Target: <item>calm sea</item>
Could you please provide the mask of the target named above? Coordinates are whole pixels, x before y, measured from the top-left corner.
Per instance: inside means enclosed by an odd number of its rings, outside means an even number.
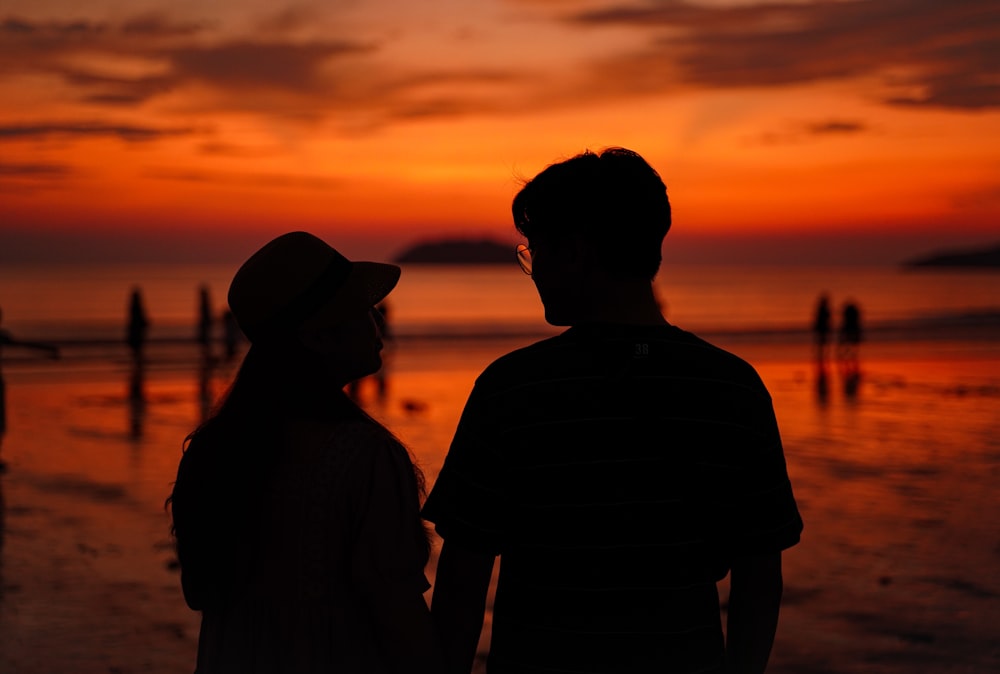
[[[743,343],[795,341],[806,340],[818,294],[829,293],[837,322],[842,304],[850,299],[860,304],[867,341],[960,341],[992,344],[1000,334],[1000,273],[987,271],[934,271],[879,267],[789,267],[674,265],[663,268],[655,283],[669,321],[708,337]],[[181,341],[194,338],[199,286],[206,284],[218,315],[224,310],[227,285],[236,268],[232,265],[101,265],[17,266],[0,267],[0,308],[3,312],[3,327],[17,339],[49,341],[79,346],[99,342],[121,342],[131,288],[140,287],[151,322],[150,338],[154,341]],[[514,266],[405,266],[400,284],[390,297],[389,316],[392,331],[402,339],[455,339],[546,335],[555,330],[544,323],[540,304],[530,279]],[[8,359],[19,357],[10,349]]]

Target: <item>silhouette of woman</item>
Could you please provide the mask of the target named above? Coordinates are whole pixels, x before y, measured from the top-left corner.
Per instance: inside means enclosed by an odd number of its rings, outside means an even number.
[[[251,345],[227,394],[212,415],[189,435],[169,502],[185,600],[191,608],[202,612],[197,661],[198,674],[241,672],[427,672],[439,669],[438,649],[423,593],[430,587],[423,572],[429,555],[429,539],[419,514],[424,482],[405,447],[385,428],[361,410],[344,392],[345,385],[380,369],[382,344],[372,308],[398,283],[399,267],[375,262],[351,262],[319,238],[303,232],[292,232],[272,240],[248,259],[233,278],[228,297],[231,310]]]

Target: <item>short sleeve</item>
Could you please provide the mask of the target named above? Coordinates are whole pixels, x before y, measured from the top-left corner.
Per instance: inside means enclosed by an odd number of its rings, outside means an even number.
[[[428,546],[420,515],[420,497],[412,462],[406,450],[389,436],[375,436],[368,448],[361,452],[354,473],[355,480],[352,488],[356,519],[354,543],[351,563],[353,576],[363,588],[389,584],[401,585],[422,593],[431,587],[423,571],[427,561]]]
[[[466,404],[442,468],[424,505],[422,513],[424,519],[434,523],[436,532],[444,539],[488,554],[499,555],[503,547],[505,524],[505,502],[502,485],[508,484],[504,477],[504,466],[495,444],[489,440],[496,436],[489,427],[485,392],[478,382]]]
[[[765,553],[779,551],[793,546],[799,542],[803,524],[795,499],[787,470],[783,447],[771,399],[765,389],[757,400],[760,428],[744,451],[740,475],[734,482],[729,516],[732,526],[732,553],[736,555]]]

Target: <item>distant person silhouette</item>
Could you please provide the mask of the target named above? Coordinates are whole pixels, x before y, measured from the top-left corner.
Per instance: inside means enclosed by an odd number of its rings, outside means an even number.
[[[812,328],[815,342],[817,360],[822,361],[826,359],[827,353],[827,346],[830,340],[832,329],[832,314],[829,297],[826,293],[820,295],[817,301]]]
[[[862,338],[862,323],[860,306],[853,300],[848,300],[843,306],[841,323],[839,332],[838,343],[841,361],[844,366],[856,370],[858,366],[860,345]]]
[[[3,440],[7,429],[6,384],[3,373],[3,357],[4,347],[16,347],[44,351],[54,358],[59,358],[59,350],[57,346],[45,342],[20,340],[13,337],[11,333],[2,327],[3,317],[2,309],[0,309],[0,449],[2,449]],[[6,470],[6,464],[0,457],[0,474]]]
[[[145,349],[150,322],[148,318],[140,287],[134,287],[131,292],[128,309],[128,320],[126,330],[126,342],[131,352],[134,361],[142,360],[145,355]]]
[[[860,353],[860,347],[863,337],[861,310],[857,302],[853,300],[849,300],[843,304],[841,323],[838,338],[838,356],[845,400],[856,401],[859,395],[861,380]]]
[[[471,671],[495,558],[500,558],[487,671],[562,672],[764,672],[775,633],[782,590],[781,552],[799,541],[802,524],[786,470],[781,441],[769,393],[750,364],[665,321],[651,284],[661,264],[661,243],[671,224],[670,206],[662,178],[639,154],[613,147],[600,153],[587,152],[550,166],[526,183],[512,202],[514,225],[528,242],[518,247],[518,260],[537,288],[548,323],[568,330],[498,358],[476,380],[443,465],[422,512],[443,539],[431,606],[452,673]],[[730,574],[728,625],[724,640],[717,583]]]
[[[388,430],[364,412],[343,392],[347,383],[373,373],[381,366],[381,339],[373,307],[398,283],[400,267],[376,262],[351,262],[315,235],[293,231],[269,242],[247,259],[234,276],[228,294],[229,306],[251,345],[228,392],[209,418],[189,435],[169,501],[185,601],[202,615],[196,666],[197,672],[440,672],[438,646],[423,593],[430,588],[423,571],[431,548],[419,512],[424,479],[405,448]]]
[[[203,357],[211,357],[212,342],[214,323],[213,313],[211,305],[210,291],[207,285],[200,285],[198,295],[199,300],[198,305],[197,339],[202,351]]]

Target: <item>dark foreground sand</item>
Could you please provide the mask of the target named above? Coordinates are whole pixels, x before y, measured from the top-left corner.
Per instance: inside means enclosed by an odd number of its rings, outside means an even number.
[[[832,368],[823,392],[811,363],[764,355],[755,363],[771,389],[785,441],[789,468],[806,525],[802,543],[785,555],[786,595],[770,672],[806,673],[876,672],[896,674],[1000,672],[1000,528],[995,487],[1000,477],[1000,362],[991,352],[970,356],[883,358],[863,362],[863,376],[856,391]],[[193,671],[198,619],[182,602],[164,507],[184,434],[199,420],[204,394],[215,395],[228,373],[217,370],[204,389],[196,365],[151,368],[143,383],[144,401],[129,402],[130,373],[125,364],[99,363],[73,367],[35,366],[7,368],[9,429],[1,451],[10,468],[0,479],[3,544],[0,550],[0,674],[180,673]],[[407,442],[433,482],[471,383],[490,353],[440,347],[393,360],[388,399],[368,406]]]

